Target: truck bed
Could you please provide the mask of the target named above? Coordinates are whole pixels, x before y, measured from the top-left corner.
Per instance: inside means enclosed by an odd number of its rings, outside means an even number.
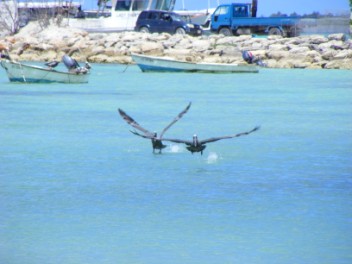
[[[265,17],[261,18],[241,17],[236,17],[232,19],[232,27],[236,27],[242,26],[240,27],[247,26],[291,26],[295,25],[299,22],[300,18],[295,18],[289,17],[291,18],[283,17],[273,17],[267,18]]]

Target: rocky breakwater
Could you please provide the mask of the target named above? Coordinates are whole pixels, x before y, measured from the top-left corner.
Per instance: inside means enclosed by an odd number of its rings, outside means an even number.
[[[6,47],[13,59],[23,61],[43,61],[60,60],[63,54],[68,54],[79,61],[85,61],[101,63],[118,63],[129,64],[133,62],[129,54],[136,53],[169,57],[193,62],[234,63],[243,62],[241,51],[248,50],[258,57],[271,68],[315,68],[338,69],[352,69],[352,40],[347,38],[345,34],[333,34],[328,36],[316,35],[302,36],[291,38],[284,38],[276,36],[270,36],[266,38],[255,38],[250,36],[228,37],[221,35],[206,35],[198,37],[192,37],[187,35],[151,34],[135,32],[105,33],[88,33],[81,30],[51,25],[43,29],[34,23],[31,23],[14,36],[7,36],[0,40],[0,46]]]

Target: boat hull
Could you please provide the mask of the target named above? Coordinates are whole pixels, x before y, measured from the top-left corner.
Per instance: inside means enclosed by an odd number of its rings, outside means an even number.
[[[12,82],[35,83],[87,83],[89,76],[89,71],[85,72],[75,73],[67,72],[63,72],[48,68],[43,68],[35,66],[22,64],[22,63],[6,60],[2,60],[1,65],[5,70],[7,74],[10,81]]]
[[[208,63],[193,63],[175,60],[173,59],[142,55],[138,54],[131,54],[132,58],[139,67],[143,72],[192,72],[215,73],[256,73],[260,70],[254,65],[242,64],[230,64]]]

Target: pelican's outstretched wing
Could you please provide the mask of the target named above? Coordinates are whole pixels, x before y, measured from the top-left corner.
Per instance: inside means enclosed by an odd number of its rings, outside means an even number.
[[[176,139],[172,139],[164,138],[161,140],[166,141],[168,141],[176,143],[182,143],[188,145],[192,145],[193,142],[188,140]]]
[[[118,109],[119,113],[124,120],[130,125],[136,129],[137,129],[143,132],[146,136],[150,136],[153,137],[154,133],[153,133],[142,127],[131,117],[125,112],[121,109],[120,108]]]
[[[244,132],[233,135],[218,137],[210,138],[203,140],[199,141],[200,144],[204,144],[217,141],[222,139],[226,139],[231,138],[238,137],[246,135],[250,135],[249,134],[258,130],[259,130],[260,127],[258,126],[253,129],[247,132]]]
[[[151,139],[156,138],[150,135],[143,135],[134,130],[130,130],[130,132],[136,135],[144,138]]]
[[[186,113],[187,113],[187,112],[191,106],[191,101],[184,110],[177,115],[174,119],[168,126],[164,128],[160,135],[160,139],[162,139],[164,133],[175,123]]]

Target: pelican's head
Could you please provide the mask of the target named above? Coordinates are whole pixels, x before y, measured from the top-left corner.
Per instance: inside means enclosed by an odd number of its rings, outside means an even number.
[[[193,145],[197,146],[198,145],[198,141],[197,136],[195,133],[193,136]]]

